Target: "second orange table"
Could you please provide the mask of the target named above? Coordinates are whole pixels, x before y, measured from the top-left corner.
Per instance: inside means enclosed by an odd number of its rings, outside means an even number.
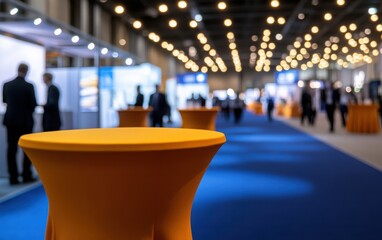
[[[209,108],[202,107],[200,108],[179,109],[180,114],[182,119],[182,128],[204,129],[209,130],[215,130],[215,125],[216,117],[221,108],[217,107]]]
[[[348,107],[348,115],[346,127],[349,132],[364,133],[378,133],[380,130],[380,125],[378,113],[378,105],[372,104],[374,105],[356,105],[350,104]]]
[[[119,127],[144,127],[148,126],[147,124],[148,114],[151,110],[151,108],[146,109],[141,107],[135,107],[133,108],[129,108],[125,110],[120,110],[118,111],[119,119]]]

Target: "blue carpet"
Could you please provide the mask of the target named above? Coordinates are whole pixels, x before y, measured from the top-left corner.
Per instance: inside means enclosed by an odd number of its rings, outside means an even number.
[[[224,132],[228,140],[215,157],[201,183],[196,195],[192,212],[193,235],[195,240],[269,240],[343,240],[367,240],[382,240],[382,173],[335,149],[313,138],[278,121],[268,123],[265,117],[254,116],[246,112],[242,123],[236,125],[219,117],[217,122],[218,130]],[[43,239],[47,210],[47,200],[41,187],[9,201],[0,204],[0,240]]]

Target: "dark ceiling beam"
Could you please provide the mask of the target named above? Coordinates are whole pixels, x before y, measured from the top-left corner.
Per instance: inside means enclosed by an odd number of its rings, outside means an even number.
[[[284,26],[283,30],[281,32],[282,35],[285,36],[287,32],[288,33],[292,26],[293,25],[295,24],[298,14],[302,12],[304,5],[309,1],[307,0],[300,0],[300,1],[297,5],[288,19],[285,25]]]

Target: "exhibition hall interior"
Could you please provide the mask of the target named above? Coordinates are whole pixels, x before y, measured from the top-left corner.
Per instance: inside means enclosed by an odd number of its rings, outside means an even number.
[[[38,0],[0,0],[0,240],[80,239],[99,240],[109,239],[147,240],[269,240],[378,240],[382,239],[382,85],[382,0]]]

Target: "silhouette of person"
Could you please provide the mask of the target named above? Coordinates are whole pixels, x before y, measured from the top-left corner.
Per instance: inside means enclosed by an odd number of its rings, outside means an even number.
[[[230,100],[228,94],[225,99],[221,102],[221,110],[223,113],[224,118],[228,121],[230,117],[230,103],[231,105]]]
[[[144,95],[141,93],[140,88],[142,88],[138,85],[136,89],[137,91],[136,101],[134,106],[138,107],[142,107],[143,105],[144,99]]]
[[[20,183],[18,177],[19,176],[16,158],[18,147],[18,142],[20,137],[25,134],[32,133],[34,123],[33,114],[35,107],[37,106],[34,87],[31,83],[26,82],[25,78],[28,72],[28,65],[21,63],[18,67],[18,74],[16,78],[3,84],[3,101],[6,105],[6,111],[4,116],[3,123],[7,130],[7,160],[9,176],[9,181],[11,185]],[[22,178],[23,177],[23,183],[32,182],[36,180],[32,175],[30,160],[24,152]]]
[[[335,121],[334,114],[336,106],[339,102],[340,96],[338,89],[334,89],[334,85],[333,82],[327,82],[326,88],[321,91],[321,98],[322,100],[325,104],[325,108],[327,116],[327,118],[329,122],[329,130],[330,132],[334,132],[334,127]]]
[[[206,105],[206,100],[200,93],[197,99],[198,105],[201,107],[205,107]]]
[[[52,131],[59,130],[61,126],[61,121],[59,107],[60,90],[52,83],[53,81],[53,75],[50,73],[45,73],[43,76],[43,80],[47,87],[47,98],[46,103],[47,104],[43,105],[44,111],[43,115],[42,122],[43,131]]]
[[[311,110],[309,116],[309,124],[312,126],[314,126],[317,112],[317,107],[316,96],[316,92],[314,88],[311,92],[311,99],[312,105]]]
[[[155,85],[155,91],[154,93],[150,95],[149,102],[149,106],[153,109],[150,114],[151,120],[151,127],[155,127],[159,125],[159,127],[163,127],[163,117],[166,113],[168,110],[168,104],[165,95],[159,91],[159,85]]]
[[[267,101],[267,111],[268,121],[271,122],[273,121],[273,115],[274,105],[274,101],[272,96],[268,96]]]
[[[309,91],[308,87],[305,87],[302,93],[300,102],[302,111],[301,116],[300,122],[302,126],[304,123],[304,119],[307,118],[309,122],[310,122],[312,111],[312,97]]]
[[[339,105],[341,116],[342,125],[345,129],[346,125],[346,123],[348,111],[348,105],[350,100],[349,98],[349,94],[343,89],[341,89],[340,96]]]
[[[187,105],[190,107],[196,107],[200,106],[200,104],[198,100],[198,99],[195,98],[195,94],[193,93],[191,93],[191,97],[188,99],[187,100]]]
[[[233,103],[234,123],[235,122],[236,124],[240,122],[242,117],[243,111],[245,107],[245,104],[243,100],[241,98],[240,100],[239,94],[238,94],[235,99]]]

